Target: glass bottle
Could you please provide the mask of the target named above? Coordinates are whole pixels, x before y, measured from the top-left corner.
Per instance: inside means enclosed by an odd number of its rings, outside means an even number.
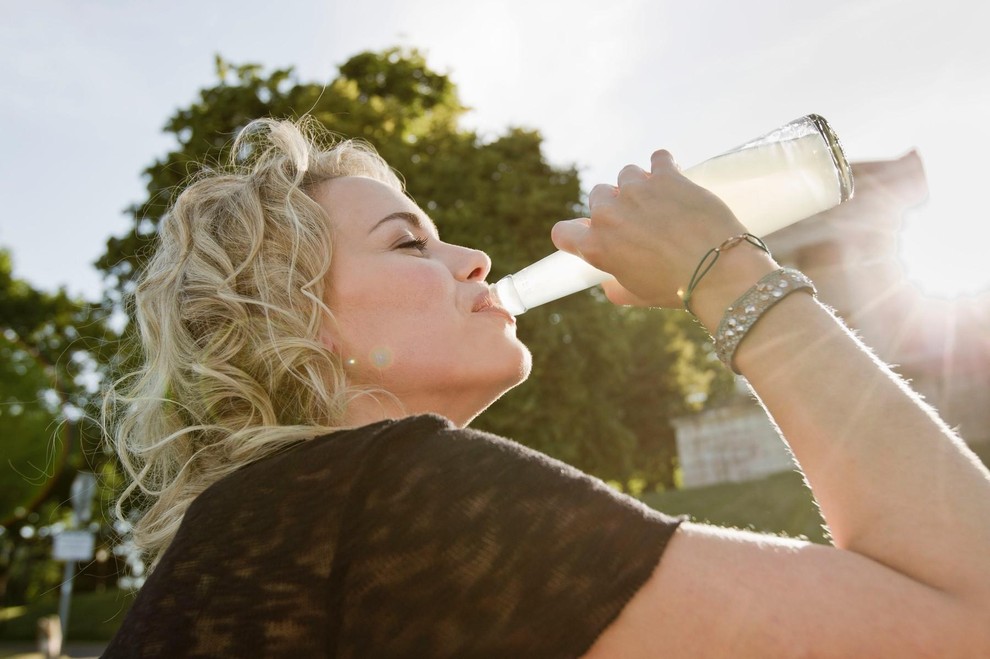
[[[717,195],[732,211],[749,232],[762,237],[800,220],[829,209],[850,198],[853,192],[852,172],[836,136],[823,117],[812,114],[793,121],[767,134],[683,171],[684,176]],[[589,265],[579,257],[559,251],[491,285],[493,293],[510,313],[518,315],[534,307],[585,289],[609,279],[610,275]]]

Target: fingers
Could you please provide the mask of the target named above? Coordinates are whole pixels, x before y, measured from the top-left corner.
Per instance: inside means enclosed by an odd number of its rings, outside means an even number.
[[[588,218],[579,218],[577,219],[556,222],[551,231],[551,239],[557,248],[574,255],[581,256],[581,252],[580,245],[588,234],[590,221]]]
[[[609,203],[618,197],[621,188],[630,184],[650,179],[650,174],[637,166],[631,164],[624,167],[617,176],[617,187],[605,184],[599,184],[594,187],[589,195],[589,207],[593,209],[597,206]],[[666,170],[681,171],[668,151],[661,150],[654,153],[652,157],[652,168],[653,172]]]
[[[616,186],[604,184],[596,184],[591,191],[588,200],[589,208],[594,208],[603,204],[611,201],[617,196],[619,191]]]
[[[668,172],[672,171],[676,172],[680,172],[680,168],[677,164],[672,155],[667,151],[662,149],[654,152],[651,157],[651,173],[655,174]]]
[[[611,279],[602,283],[603,290],[609,300],[614,304],[622,306],[629,305],[638,305],[643,303],[642,299],[632,293],[623,287],[618,281]]]
[[[649,176],[646,172],[639,167],[634,165],[627,165],[618,173],[617,182],[620,188],[633,182],[646,180]]]

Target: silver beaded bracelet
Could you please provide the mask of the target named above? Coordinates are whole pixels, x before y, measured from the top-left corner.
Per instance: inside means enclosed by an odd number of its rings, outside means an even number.
[[[801,290],[806,290],[816,297],[817,292],[812,282],[807,276],[795,269],[785,267],[766,275],[728,307],[714,335],[716,353],[723,363],[738,374],[733,362],[735,354],[742,340],[765,312],[789,294]]]

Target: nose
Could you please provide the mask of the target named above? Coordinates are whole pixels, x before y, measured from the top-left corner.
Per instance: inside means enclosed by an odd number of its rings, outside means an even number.
[[[491,269],[491,261],[488,255],[484,252],[480,250],[462,247],[458,247],[458,254],[454,269],[454,274],[459,280],[468,281],[484,281],[487,277]]]

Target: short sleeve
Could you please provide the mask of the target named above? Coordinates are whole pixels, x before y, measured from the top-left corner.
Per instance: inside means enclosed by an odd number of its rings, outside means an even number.
[[[509,441],[478,431],[456,429],[440,417],[424,416],[399,421],[381,433],[358,478],[345,510],[330,580],[331,644],[338,657],[575,657],[584,654],[651,575],[680,520],[662,515],[571,467]]]

